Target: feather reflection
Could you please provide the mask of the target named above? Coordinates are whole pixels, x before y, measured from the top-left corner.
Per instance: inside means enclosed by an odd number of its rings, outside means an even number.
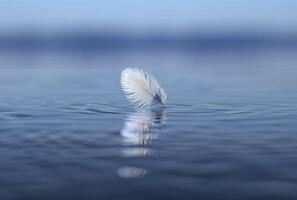
[[[122,153],[124,157],[140,157],[138,158],[148,157],[152,154],[153,150],[150,146],[154,140],[158,138],[159,132],[162,124],[165,118],[165,113],[164,109],[160,109],[156,110],[143,110],[133,113],[127,117],[124,127],[121,132],[121,137],[122,135],[123,143],[127,146],[123,149]],[[147,174],[149,174],[149,170],[141,168],[130,166],[124,166],[118,169],[118,175],[122,178],[131,178],[142,177]],[[135,169],[137,169],[137,174],[135,170]],[[128,170],[132,170],[131,172]]]
[[[135,145],[146,145],[150,144],[153,140],[157,138],[165,114],[164,109],[161,109],[157,110],[145,110],[139,111],[130,115],[127,119],[124,127],[122,131],[121,130],[121,135],[126,143],[128,144]]]

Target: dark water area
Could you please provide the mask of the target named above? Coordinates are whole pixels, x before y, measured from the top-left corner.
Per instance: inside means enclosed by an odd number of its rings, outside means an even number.
[[[125,199],[267,199],[297,199],[297,102],[297,51],[290,49],[268,49],[256,48],[242,51],[182,52],[118,52],[82,54],[46,52],[22,53],[1,52],[0,58],[0,199],[10,200],[27,199]],[[119,83],[121,69],[134,66],[141,68],[153,74],[168,94],[168,101],[164,110],[152,111],[136,111],[123,95]]]

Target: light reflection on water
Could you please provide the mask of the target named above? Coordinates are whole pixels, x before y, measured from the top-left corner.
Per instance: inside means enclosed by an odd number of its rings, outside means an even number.
[[[129,114],[125,122],[124,128],[121,130],[121,134],[123,141],[124,147],[122,151],[124,157],[140,157],[138,158],[149,157],[153,153],[153,149],[150,147],[153,141],[153,140],[157,139],[162,125],[166,117],[165,111],[162,107],[158,109],[151,109],[139,110],[133,113]],[[150,172],[149,170],[142,168],[133,167],[129,166],[125,166],[118,169],[118,175],[123,178],[129,178],[142,177]]]
[[[133,113],[127,117],[125,125],[122,131],[121,132],[121,136],[122,136],[125,143],[132,145],[145,145],[143,146],[150,144],[153,140],[158,138],[159,131],[160,127],[162,124],[165,117],[165,113],[164,109],[159,109],[161,110],[141,110],[134,113]]]

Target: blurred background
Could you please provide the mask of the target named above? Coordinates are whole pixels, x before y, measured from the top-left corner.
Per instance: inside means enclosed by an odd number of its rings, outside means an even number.
[[[30,54],[37,59],[48,53],[69,53],[92,54],[116,52],[123,53],[139,51],[186,52],[203,53],[207,52],[218,53],[229,51],[264,49],[296,49],[297,44],[296,25],[297,14],[296,12],[297,2],[293,0],[206,0],[189,0],[185,1],[171,0],[159,1],[155,0],[149,1],[141,0],[137,1],[117,0],[29,0],[25,1],[15,0],[1,0],[0,27],[0,47],[1,55],[10,54]]]
[[[44,90],[45,85],[57,84],[57,77],[62,81],[68,79],[55,73],[43,72],[50,69],[58,69],[77,68],[73,72],[81,73],[82,70],[108,68],[114,73],[110,76],[118,80],[120,71],[125,67],[138,67],[161,75],[171,73],[171,77],[175,77],[177,82],[184,80],[196,80],[197,84],[189,83],[181,86],[181,90],[189,85],[199,92],[204,91],[226,92],[225,96],[245,94],[250,97],[257,95],[280,94],[285,93],[287,101],[296,92],[295,87],[297,40],[296,12],[297,2],[293,0],[193,0],[181,1],[177,0],[151,1],[140,0],[136,1],[118,0],[29,0],[25,1],[15,0],[2,0],[0,18],[0,64],[3,78],[2,87],[4,91],[15,80],[19,80],[22,86],[14,87],[15,92],[26,83],[36,86],[33,93],[37,91],[36,87],[41,84],[40,90]],[[24,82],[21,69],[30,69],[40,74],[33,76],[42,78],[36,82],[31,74]],[[8,74],[7,69],[12,70],[19,69]],[[103,73],[98,71],[98,76]]]

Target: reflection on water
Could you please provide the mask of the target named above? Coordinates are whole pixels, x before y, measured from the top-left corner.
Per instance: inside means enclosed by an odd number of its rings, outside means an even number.
[[[127,167],[123,167],[119,168],[117,172],[120,177],[123,178],[138,178],[143,177],[149,173],[149,171],[143,168],[135,167],[131,167],[125,166]]]
[[[153,151],[150,147],[150,145],[154,139],[157,139],[162,124],[165,118],[165,112],[163,108],[160,108],[156,110],[141,110],[131,114],[127,118],[124,127],[121,132],[122,139],[125,146],[122,151],[123,157],[149,157]],[[125,166],[118,169],[118,175],[123,178],[142,177],[149,173],[149,170],[141,168],[128,166]]]
[[[138,111],[134,113],[127,117],[125,125],[122,131],[121,132],[121,136],[122,136],[125,143],[133,145],[146,145],[152,142],[152,140],[156,139],[165,114],[164,109],[160,109],[156,110],[144,110]]]

